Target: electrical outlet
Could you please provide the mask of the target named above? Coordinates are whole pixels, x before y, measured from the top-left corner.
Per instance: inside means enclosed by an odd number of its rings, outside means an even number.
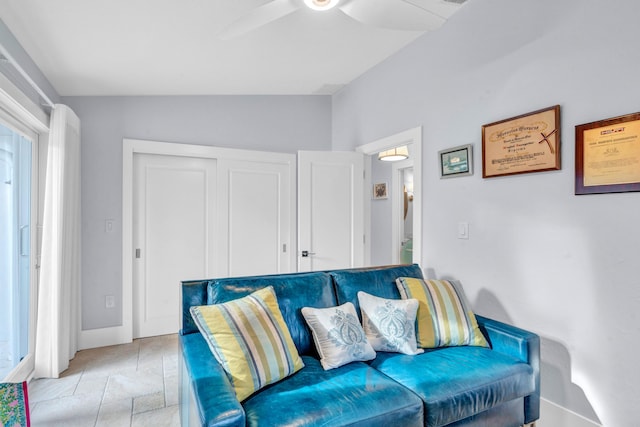
[[[115,297],[111,295],[107,295],[105,298],[105,307],[108,308],[115,308]]]

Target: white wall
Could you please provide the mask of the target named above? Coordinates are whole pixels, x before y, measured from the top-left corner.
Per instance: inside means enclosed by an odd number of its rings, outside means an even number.
[[[191,96],[187,97],[64,97],[63,102],[71,107],[81,119],[82,137],[82,329],[87,330],[117,326],[122,324],[122,150],[123,138],[141,139],[290,153],[296,153],[299,149],[316,150],[329,150],[331,134],[331,102],[329,96]],[[105,309],[105,295],[115,295],[116,308]],[[113,233],[105,233],[105,222],[108,218],[116,221]]]
[[[640,39],[640,3],[636,0],[471,0],[439,31],[426,35],[352,83],[333,98],[333,147],[337,150],[349,149],[415,126],[423,126],[423,266],[430,276],[461,279],[477,312],[535,331],[542,337],[542,395],[554,404],[608,427],[636,426],[640,417],[640,370],[637,365],[640,331],[640,276],[636,270],[640,252],[640,193],[574,196],[575,125],[640,111],[640,50],[636,41]],[[562,170],[488,179],[481,177],[481,125],[554,105],[561,104],[562,138]],[[439,180],[437,165],[437,150],[473,142],[476,173],[470,177]],[[457,222],[468,221],[470,240],[456,239]]]

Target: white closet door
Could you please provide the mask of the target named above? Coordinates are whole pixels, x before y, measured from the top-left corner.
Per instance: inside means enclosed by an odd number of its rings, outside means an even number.
[[[180,326],[180,284],[182,280],[207,278],[217,274],[216,255],[214,251],[217,188],[216,159],[210,159],[144,154],[135,154],[134,159],[134,198],[133,227],[134,233],[133,338],[176,333]]]
[[[219,212],[220,229],[226,232],[218,239],[221,262],[229,276],[242,276],[290,272],[292,268],[291,243],[295,229],[293,209],[296,203],[291,196],[292,176],[290,164],[257,160],[241,160],[219,159],[218,164],[219,198],[221,208]]]

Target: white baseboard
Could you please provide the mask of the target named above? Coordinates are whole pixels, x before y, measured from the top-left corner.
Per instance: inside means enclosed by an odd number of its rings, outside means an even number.
[[[117,327],[114,327],[80,331],[78,343],[79,350],[95,348],[121,344],[132,343],[132,331],[128,328],[124,328],[122,325]]]
[[[595,422],[567,409],[547,400],[543,398],[541,400],[540,415],[540,419],[535,422],[535,427],[602,427],[602,425]]]

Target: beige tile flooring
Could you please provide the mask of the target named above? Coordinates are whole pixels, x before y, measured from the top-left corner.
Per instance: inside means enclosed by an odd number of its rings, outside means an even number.
[[[80,351],[70,363],[70,367],[57,379],[40,379],[31,381],[29,385],[29,398],[31,413],[31,426],[36,427],[64,426],[69,427],[106,427],[179,426],[178,395],[178,347],[177,334],[139,339],[127,344]]]

